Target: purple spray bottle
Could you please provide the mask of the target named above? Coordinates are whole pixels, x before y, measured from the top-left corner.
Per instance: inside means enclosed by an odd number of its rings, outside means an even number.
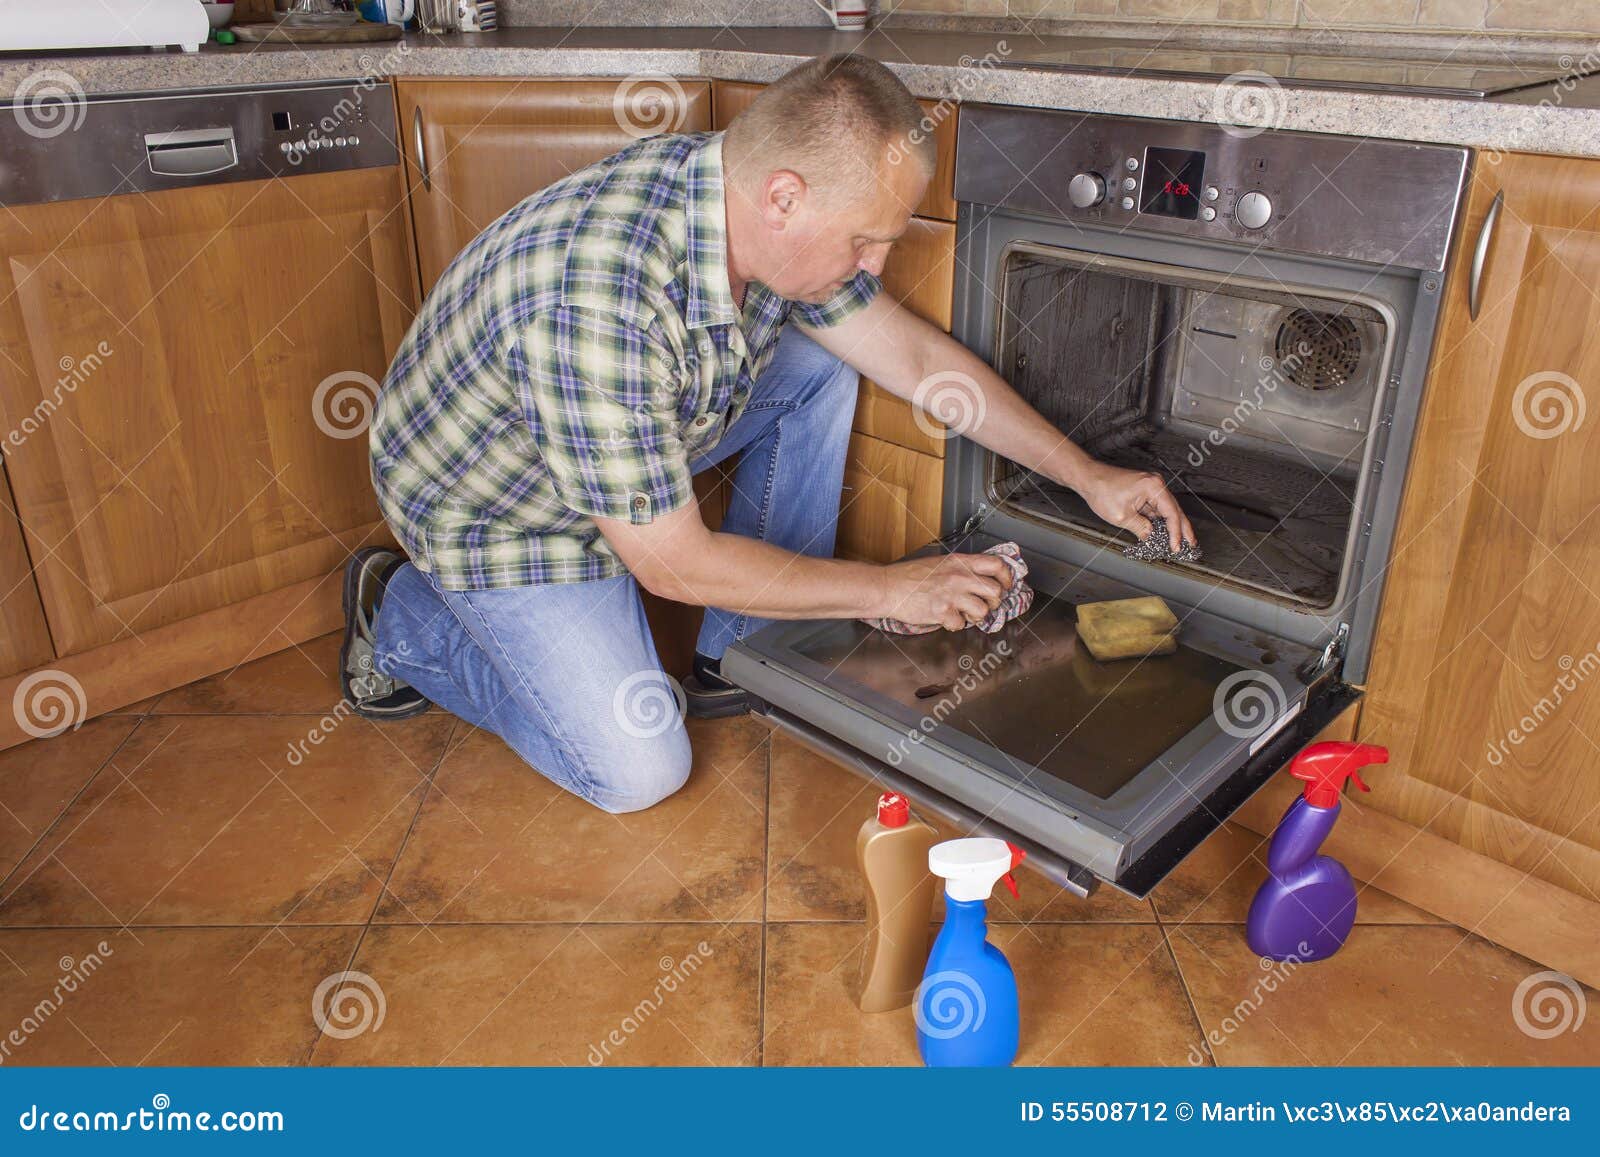
[[[1347,777],[1362,791],[1370,790],[1358,774],[1362,767],[1389,761],[1386,747],[1338,741],[1325,741],[1308,746],[1291,762],[1290,775],[1307,782],[1303,796],[1291,803],[1273,834],[1268,851],[1269,876],[1258,891],[1247,914],[1247,944],[1260,956],[1277,960],[1316,961],[1330,956],[1344,944],[1356,918],[1356,888],[1350,873],[1339,861],[1317,853],[1339,814],[1341,793]]]

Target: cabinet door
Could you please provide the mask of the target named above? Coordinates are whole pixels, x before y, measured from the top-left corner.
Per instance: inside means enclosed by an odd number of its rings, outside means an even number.
[[[495,219],[530,194],[625,147],[652,131],[693,132],[711,128],[710,83],[636,78],[630,81],[401,81],[396,86],[415,223],[418,257],[424,291],[432,286],[453,256]]]
[[[913,217],[906,232],[891,250],[882,278],[884,289],[912,311],[948,332],[952,314],[955,226]],[[854,425],[856,431],[914,450],[942,458],[948,433],[929,415],[916,416],[911,405],[886,391],[868,378],[862,379]]]
[[[374,392],[413,315],[416,290],[406,239],[402,176],[396,167],[15,208],[0,219],[0,366],[0,420],[28,436],[7,450],[9,474],[56,649],[69,655],[328,572],[356,547],[385,537],[371,487],[364,430]]]
[[[1508,154],[1497,164],[1479,158],[1403,503],[1360,728],[1362,738],[1391,748],[1391,765],[1372,769],[1374,792],[1360,801],[1520,871],[1591,898],[1600,892],[1600,541],[1599,415],[1584,412],[1600,403],[1600,303],[1600,162]],[[1469,259],[1497,195],[1503,198],[1487,249],[1479,315],[1472,319],[1468,305]]]
[[[937,155],[936,169],[923,198],[914,211],[917,216],[953,222],[956,216],[953,189],[956,134],[956,103],[919,100],[925,115],[923,125],[934,137]],[[765,85],[717,80],[714,84],[715,128],[724,129],[750,104]]]
[[[853,435],[845,468],[844,486],[837,530],[835,556],[882,563],[895,561],[939,536],[942,460],[858,433]]]
[[[37,587],[4,471],[0,468],[0,678],[47,663],[54,654]]]

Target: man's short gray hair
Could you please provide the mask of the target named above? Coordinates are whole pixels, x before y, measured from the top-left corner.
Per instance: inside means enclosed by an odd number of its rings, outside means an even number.
[[[858,54],[837,54],[816,58],[794,68],[767,87],[725,130],[723,145],[724,168],[734,186],[753,195],[770,172],[785,169],[798,173],[826,204],[839,204],[876,192],[883,163],[917,164],[930,179],[936,163],[935,142],[920,105],[899,79],[882,63]]]

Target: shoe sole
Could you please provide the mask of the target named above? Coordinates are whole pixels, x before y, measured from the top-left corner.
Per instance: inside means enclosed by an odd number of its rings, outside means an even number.
[[[752,709],[748,694],[741,689],[711,691],[702,686],[691,676],[683,682],[686,704],[686,713],[690,718],[709,719],[725,718],[748,713]]]
[[[340,650],[339,667],[341,694],[357,715],[367,719],[394,720],[408,718],[424,713],[433,705],[418,692],[418,702],[387,710],[375,709],[361,705],[351,684],[349,672],[349,654],[357,631],[355,610],[359,596],[360,575],[364,572],[367,559],[383,548],[368,548],[357,553],[346,566],[342,586],[342,606],[345,622],[344,635]]]

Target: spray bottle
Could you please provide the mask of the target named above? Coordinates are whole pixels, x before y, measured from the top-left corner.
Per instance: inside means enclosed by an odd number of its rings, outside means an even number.
[[[1013,1063],[1019,1046],[1019,1013],[1017,987],[1012,968],[1000,950],[986,940],[986,906],[995,883],[1003,879],[1014,896],[1019,892],[1012,873],[1026,853],[1007,842],[992,838],[967,838],[941,842],[928,851],[929,870],[946,881],[945,920],[931,951],[913,1006],[920,1054],[929,1067],[979,1066],[1000,1067]]]
[[[1341,863],[1317,852],[1338,818],[1341,792],[1348,777],[1363,791],[1370,791],[1358,773],[1364,766],[1388,762],[1388,750],[1380,746],[1335,741],[1311,744],[1292,761],[1289,774],[1307,783],[1303,795],[1289,806],[1272,836],[1268,853],[1269,878],[1261,885],[1249,909],[1246,930],[1249,947],[1260,956],[1277,960],[1316,961],[1330,956],[1344,944],[1355,920],[1357,896],[1353,878]]]

